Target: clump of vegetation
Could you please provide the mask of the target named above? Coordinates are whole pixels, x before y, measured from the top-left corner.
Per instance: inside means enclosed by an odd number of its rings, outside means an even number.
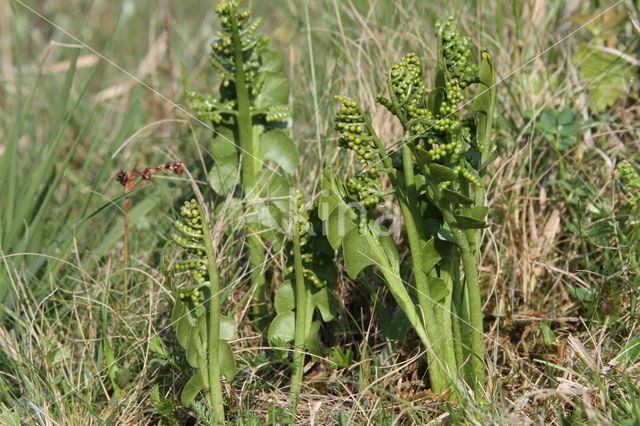
[[[639,424],[640,414],[637,370],[640,359],[639,154],[638,72],[640,16],[631,3],[577,2],[452,2],[437,1],[251,2],[252,14],[237,0],[219,0],[216,8],[205,2],[159,2],[89,3],[81,9],[65,9],[47,1],[34,10],[22,2],[0,2],[0,309],[0,424],[435,424]],[[121,164],[161,164],[118,172],[119,191],[112,180]],[[88,20],[107,22],[113,16],[114,28],[82,25]],[[455,17],[436,22],[434,16],[451,7]],[[161,173],[186,175],[161,179]]]
[[[407,54],[386,73],[388,97],[378,96],[376,100],[400,121],[404,132],[401,138],[388,149],[376,133],[370,120],[357,103],[345,97],[336,97],[340,104],[336,117],[336,130],[341,133],[340,146],[353,151],[364,169],[362,173],[345,181],[329,168],[324,175],[321,218],[327,222],[328,237],[335,249],[342,247],[347,272],[353,279],[368,265],[378,265],[391,291],[427,350],[431,387],[437,393],[451,391],[455,380],[462,379],[476,392],[482,391],[485,385],[483,327],[478,271],[480,230],[486,226],[483,175],[496,150],[490,134],[495,93],[493,68],[487,53],[483,53],[480,67],[470,64],[470,40],[456,32],[452,17],[437,26],[438,49],[434,87],[429,90],[425,87],[421,62],[415,54]],[[397,247],[388,235],[380,236],[381,229],[376,220],[376,207],[387,193],[393,194],[401,210],[411,257],[413,282],[402,278]],[[479,84],[470,113],[466,117],[463,112],[464,91],[474,84]],[[380,181],[381,174],[387,174],[392,190],[383,193]]]
[[[243,197],[246,224],[245,229],[249,262],[251,288],[249,293],[254,297],[253,314],[257,321],[263,323],[268,314],[265,277],[269,242],[269,232],[283,229],[285,215],[289,208],[288,198],[292,184],[290,174],[298,167],[298,150],[285,129],[290,112],[288,105],[289,81],[283,70],[283,62],[279,54],[270,48],[267,37],[256,33],[260,20],[251,20],[249,10],[238,8],[238,0],[223,0],[216,8],[222,28],[217,34],[217,39],[211,43],[210,63],[221,78],[218,97],[191,91],[187,93],[190,108],[201,121],[210,123],[214,134],[210,144],[210,152],[214,163],[209,173],[209,183],[219,196],[236,189],[239,166],[241,171],[239,196]]]
[[[209,405],[213,411],[212,419],[215,424],[224,422],[224,409],[221,380],[221,374],[231,381],[235,373],[235,363],[232,350],[226,341],[237,337],[235,323],[229,318],[221,315],[221,281],[216,262],[216,257],[209,226],[201,206],[197,201],[191,200],[184,203],[180,210],[181,219],[177,219],[174,225],[178,233],[173,235],[173,240],[192,256],[177,263],[173,270],[177,272],[188,272],[195,284],[187,287],[177,287],[174,291],[175,300],[171,318],[176,331],[178,342],[185,352],[189,365],[195,369],[195,373],[182,390],[181,403],[189,407],[199,392],[204,391]]]

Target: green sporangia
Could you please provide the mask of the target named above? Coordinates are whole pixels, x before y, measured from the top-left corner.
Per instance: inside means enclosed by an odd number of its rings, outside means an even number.
[[[185,259],[177,262],[172,271],[179,278],[185,274],[189,276],[190,285],[180,286],[174,289],[175,302],[171,317],[171,321],[176,331],[178,343],[184,350],[189,365],[195,369],[194,374],[182,390],[181,401],[184,406],[190,406],[198,394],[202,392],[213,411],[214,420],[220,424],[224,422],[224,410],[221,381],[221,375],[225,376],[228,381],[232,380],[235,373],[235,362],[231,348],[226,341],[237,338],[237,330],[234,321],[220,313],[220,280],[216,264],[216,259],[208,224],[201,206],[194,199],[184,203],[180,210],[181,219],[176,220],[174,226],[177,231],[172,238],[189,256]]]
[[[264,230],[282,229],[285,214],[289,209],[288,197],[291,185],[290,174],[298,167],[298,150],[286,131],[290,114],[288,105],[289,81],[283,71],[283,62],[279,54],[269,47],[268,37],[256,33],[260,20],[251,20],[249,10],[238,8],[238,0],[224,0],[216,8],[222,29],[217,33],[217,39],[211,43],[210,63],[221,78],[218,96],[188,92],[189,106],[200,120],[210,122],[215,133],[209,146],[214,165],[209,173],[209,183],[218,194],[225,194],[237,187],[238,166],[240,170],[240,189],[234,193],[243,196],[245,226],[251,281],[250,293],[254,295],[254,317],[260,321],[268,314],[265,295],[265,248],[269,246]]]
[[[424,345],[427,353],[431,388],[439,394],[453,390],[454,381],[463,380],[474,392],[481,392],[485,383],[482,313],[478,276],[478,266],[481,229],[486,227],[483,178],[487,165],[495,155],[491,137],[491,120],[495,95],[493,69],[488,53],[483,53],[479,66],[470,63],[470,39],[459,35],[451,18],[436,26],[438,49],[434,84],[429,90],[424,83],[422,64],[416,54],[407,54],[386,73],[386,95],[376,99],[402,124],[403,136],[389,147],[380,140],[364,110],[353,100],[341,96],[335,97],[340,103],[336,116],[336,131],[340,133],[339,146],[354,152],[363,170],[357,175],[346,180],[329,168],[324,173],[319,214],[325,225],[328,238],[334,248],[342,250],[347,273],[354,279],[366,266],[375,265],[382,274],[391,292]],[[377,207],[392,194],[403,216],[405,236],[412,264],[411,274],[402,278],[396,245],[377,221]],[[380,176],[386,174],[391,185],[390,191],[383,190]],[[475,87],[474,99],[465,102],[470,87]]]

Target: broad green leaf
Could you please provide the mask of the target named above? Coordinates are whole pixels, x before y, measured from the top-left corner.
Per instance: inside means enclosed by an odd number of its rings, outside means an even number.
[[[437,233],[437,236],[439,240],[448,242],[453,243],[455,244],[456,242],[455,238],[451,232],[451,231],[445,228],[440,228]],[[437,247],[437,242],[436,244],[436,249]]]
[[[460,213],[462,215],[473,218],[480,221],[484,221],[488,212],[488,207],[484,206],[474,206],[472,207],[468,207],[461,210]]]
[[[450,168],[436,163],[430,163],[429,166],[430,176],[429,176],[431,180],[437,183],[448,181],[457,181],[459,176],[457,172]]]
[[[328,240],[332,248],[336,250],[340,247],[346,235],[358,227],[351,217],[351,210],[343,206],[334,209],[325,222],[325,228]]]
[[[323,177],[320,184],[321,193],[319,201],[318,212],[319,218],[323,221],[327,219],[334,209],[341,205],[344,205],[343,198],[346,193],[343,179],[337,176],[331,168],[328,167],[323,170]]]
[[[393,239],[390,235],[382,234],[378,239],[390,265],[394,270],[399,268],[399,255],[397,247]],[[388,231],[385,228],[383,231],[384,232]]]
[[[221,374],[225,376],[228,381],[232,381],[235,375],[236,367],[234,355],[230,345],[226,342],[220,339],[219,344],[219,362],[220,370]]]
[[[484,219],[489,209],[485,206],[475,206],[463,209],[462,209],[460,214],[455,216],[458,224],[461,229],[479,229],[484,228],[488,226]]]
[[[458,225],[460,229],[480,229],[484,228],[488,226],[486,222],[481,220],[478,220],[472,217],[463,215],[455,215],[456,220]]]
[[[318,321],[313,321],[310,326],[309,330],[304,342],[305,350],[318,356],[321,352],[318,342],[318,333],[321,323]]]
[[[261,65],[260,69],[262,73],[263,72],[279,73],[283,70],[284,62],[281,55],[276,51],[269,47],[265,47],[260,50]]]
[[[246,217],[247,223],[259,224],[262,230],[282,229],[282,212],[274,205],[270,203],[262,203],[257,205],[257,206],[252,214]]]
[[[172,326],[176,327],[179,320],[186,311],[184,310],[185,306],[183,302],[178,298],[177,297],[172,310],[171,318],[171,322]]]
[[[479,75],[480,81],[477,86],[476,93],[472,108],[476,112],[480,112],[490,117],[493,109],[493,103],[495,95],[494,82],[495,84],[495,75],[490,56],[487,52],[483,52],[480,67]]]
[[[268,338],[269,342],[279,341],[290,342],[294,340],[295,328],[295,313],[289,310],[288,312],[280,313],[275,317],[270,326],[268,332]]]
[[[186,313],[187,314],[183,314],[177,322],[176,329],[177,340],[182,348],[187,349],[189,345],[190,337],[192,332],[195,328],[196,324],[190,314]]]
[[[238,338],[237,327],[235,321],[229,317],[225,315],[220,315],[220,333],[219,338],[222,340],[233,340]]]
[[[217,193],[223,195],[229,192],[237,182],[238,178],[238,169],[237,164],[229,163],[214,163],[208,174],[208,181],[213,190]]]
[[[447,202],[457,204],[472,204],[473,200],[462,194],[458,192],[446,188],[442,190],[442,199]]]
[[[321,194],[318,200],[318,216],[321,220],[325,221],[340,203],[341,201],[336,195],[323,188]]]
[[[282,169],[288,173],[292,173],[297,169],[299,160],[299,154],[296,145],[284,130],[275,129],[260,134],[260,143],[263,160],[269,160],[274,162],[279,165]]]
[[[205,385],[199,372],[196,372],[192,378],[187,382],[181,393],[181,402],[183,406],[188,407],[190,406],[199,392],[205,388]]]
[[[239,166],[238,152],[232,129],[225,126],[220,126],[216,128],[216,134],[212,139],[210,145],[211,155],[215,163],[209,171],[208,180],[214,191],[220,194],[225,194],[237,183]]]
[[[277,291],[275,295],[274,303],[276,311],[278,314],[286,312],[291,311],[295,308],[295,299],[294,290],[292,284],[290,280],[285,280],[281,285]]]
[[[369,238],[364,234],[360,234],[359,229],[354,228],[346,234],[342,242],[344,260],[347,272],[350,278],[355,279],[360,272],[366,267],[378,263],[382,259],[378,259],[374,247],[371,246]]]
[[[201,366],[205,363],[206,355],[206,349],[205,342],[201,339],[201,335],[198,329],[194,328],[191,333],[189,340],[188,345],[185,349],[186,354],[186,358],[189,364],[190,365],[195,368],[199,368]]]
[[[432,238],[424,244],[422,248],[422,252],[421,256],[422,260],[422,269],[425,273],[429,273],[442,258],[435,246],[435,242],[434,238]]]
[[[259,191],[263,198],[267,199],[271,203],[277,207],[282,212],[286,212],[290,210],[291,206],[291,185],[289,177],[286,175],[277,173],[269,168],[264,168],[259,172],[258,181]]]
[[[288,105],[289,91],[290,90],[288,77],[282,73],[266,72],[264,75],[265,80],[260,92],[255,101],[256,107],[260,108],[264,108],[275,105]]]
[[[432,298],[434,302],[440,302],[450,295],[450,290],[447,285],[445,281],[439,278],[429,276],[428,281],[430,297]]]
[[[588,83],[588,87],[590,94],[590,101],[591,105],[597,112],[601,112],[608,108],[617,100],[626,95],[632,80],[637,75],[637,69],[631,64],[621,59],[617,55],[596,49],[587,45],[582,45],[577,49],[573,59],[574,63],[578,63],[580,76]]]
[[[237,165],[238,151],[233,130],[229,127],[225,126],[219,126],[215,128],[214,136],[210,142],[210,149],[212,158],[217,162],[222,162],[233,161],[234,158]]]
[[[324,322],[328,322],[334,319],[336,314],[339,307],[339,304],[335,296],[331,293],[327,287],[323,287],[318,291],[312,294],[312,299],[313,303],[320,313]]]
[[[149,340],[149,348],[153,353],[162,358],[166,359],[169,356],[161,340],[157,334],[153,334]]]

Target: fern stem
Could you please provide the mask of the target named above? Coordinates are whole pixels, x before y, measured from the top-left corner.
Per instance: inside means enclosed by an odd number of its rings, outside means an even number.
[[[300,231],[297,219],[294,225],[293,247],[295,278],[295,300],[296,312],[294,342],[293,367],[293,373],[291,379],[291,392],[292,396],[291,407],[291,411],[295,414],[299,398],[303,373],[305,353],[304,341],[307,329],[307,291],[304,278],[300,239]]]
[[[224,407],[222,395],[222,389],[220,377],[219,345],[220,329],[220,282],[219,275],[216,263],[216,257],[207,220],[202,209],[198,204],[199,213],[202,217],[203,237],[207,259],[207,266],[210,283],[209,314],[208,339],[208,367],[209,397],[210,403],[214,411],[214,418],[217,424],[224,424]]]
[[[230,17],[232,28],[232,38],[234,53],[235,81],[235,90],[237,105],[236,126],[238,139],[241,150],[242,185],[245,198],[250,200],[256,196],[255,191],[257,180],[257,174],[261,167],[259,157],[259,150],[258,141],[253,138],[253,123],[250,108],[250,101],[244,66],[243,48],[237,20],[235,14],[231,12]],[[265,257],[264,249],[260,238],[255,234],[256,230],[253,225],[246,226],[248,252],[250,268],[251,294],[255,295],[257,303],[253,313],[260,320],[266,313],[266,307],[262,306],[265,300],[264,289],[266,283],[262,267]],[[247,208],[248,213],[251,208]]]

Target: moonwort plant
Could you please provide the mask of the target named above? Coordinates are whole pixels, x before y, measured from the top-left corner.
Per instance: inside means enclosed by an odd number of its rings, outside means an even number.
[[[192,92],[188,92],[189,105],[199,119],[211,123],[215,133],[209,145],[214,164],[209,174],[209,182],[218,195],[227,193],[235,188],[238,165],[241,169],[241,193],[244,197],[247,223],[245,228],[250,270],[251,289],[249,294],[255,295],[254,316],[259,320],[266,316],[265,293],[266,284],[264,271],[266,238],[260,238],[274,228],[282,227],[285,213],[289,208],[288,200],[291,184],[290,174],[298,167],[298,149],[285,130],[290,112],[288,106],[289,82],[283,71],[283,62],[278,53],[271,49],[266,36],[255,34],[260,20],[251,21],[249,11],[245,9],[238,9],[238,0],[223,0],[216,9],[222,28],[217,34],[217,38],[211,45],[210,63],[222,78],[218,97]],[[275,167],[267,165],[266,161],[272,162]]]
[[[237,338],[237,329],[233,320],[221,314],[220,300],[221,296],[220,278],[217,269],[215,252],[207,221],[201,205],[193,199],[184,203],[180,210],[181,219],[175,221],[176,232],[172,239],[191,256],[184,260],[177,262],[171,273],[188,272],[194,285],[185,286],[171,286],[176,299],[170,320],[176,330],[178,343],[185,351],[187,361],[196,371],[185,386],[181,394],[181,403],[186,406],[191,405],[198,394],[203,392],[213,412],[213,418],[216,424],[222,424],[224,420],[224,409],[221,380],[221,374],[229,381],[233,379],[235,372],[235,362],[231,348],[226,341]]]
[[[338,302],[331,292],[331,288],[336,282],[337,274],[333,260],[333,250],[328,243],[326,237],[321,234],[321,223],[314,214],[315,210],[305,208],[301,194],[298,194],[293,220],[293,227],[288,246],[288,260],[289,264],[283,274],[285,279],[275,294],[275,307],[277,314],[269,327],[268,336],[270,344],[278,348],[293,341],[292,371],[290,392],[292,396],[291,413],[295,413],[300,393],[306,354],[318,355],[321,351],[318,342],[318,332],[322,323],[318,320],[314,320],[314,314],[317,310],[322,321],[329,322],[335,317],[338,307]]]
[[[450,19],[437,24],[437,60],[434,86],[429,90],[425,87],[421,62],[415,54],[407,54],[386,73],[388,97],[378,96],[376,100],[402,123],[404,137],[388,150],[376,133],[369,118],[357,103],[345,97],[335,97],[341,103],[336,116],[336,129],[341,135],[338,145],[354,152],[363,168],[360,174],[345,180],[328,167],[324,173],[319,217],[324,220],[328,238],[334,249],[342,248],[347,274],[354,279],[366,266],[376,265],[383,276],[389,289],[426,349],[431,387],[436,394],[450,391],[456,383],[465,382],[477,395],[485,385],[483,327],[478,271],[481,229],[486,227],[485,191],[482,181],[495,150],[491,137],[491,120],[495,96],[493,68],[488,53],[483,52],[479,67],[470,63],[470,39],[459,35]],[[399,205],[405,228],[405,236],[413,265],[410,284],[401,278],[398,251],[394,241],[376,219],[376,207],[391,193]],[[476,87],[475,100],[465,102],[465,91],[472,86]],[[391,191],[383,191],[380,177],[384,172],[389,178]]]

